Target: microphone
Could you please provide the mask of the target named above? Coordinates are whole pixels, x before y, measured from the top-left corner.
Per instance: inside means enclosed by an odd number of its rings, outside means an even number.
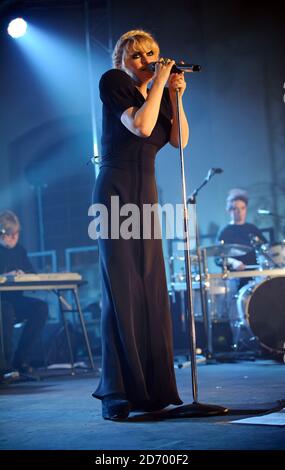
[[[223,172],[223,169],[219,168],[211,168],[208,172],[208,173],[205,179],[207,181],[209,181],[211,177],[215,175],[215,174],[219,174]]]
[[[264,209],[258,209],[257,212],[258,214],[265,215],[272,215],[271,211]]]
[[[195,199],[198,193],[210,180],[215,174],[219,174],[223,172],[223,169],[221,168],[210,168],[207,175],[201,185],[192,192],[192,194],[188,197],[187,201],[188,205],[189,203],[191,204],[195,203]]]
[[[196,64],[187,63],[183,63],[179,62],[179,63],[174,64],[171,69],[171,73],[193,72],[198,72],[201,70],[201,66]],[[158,61],[156,62],[152,62],[148,64],[146,68],[151,71],[154,72],[156,63],[161,63]]]

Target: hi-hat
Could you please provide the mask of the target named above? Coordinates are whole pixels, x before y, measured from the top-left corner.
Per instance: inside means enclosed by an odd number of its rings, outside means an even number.
[[[253,249],[251,246],[236,244],[219,244],[217,245],[213,245],[200,248],[203,250],[206,250],[206,255],[210,257],[221,257],[223,258],[228,257],[232,257],[241,256],[245,255]]]

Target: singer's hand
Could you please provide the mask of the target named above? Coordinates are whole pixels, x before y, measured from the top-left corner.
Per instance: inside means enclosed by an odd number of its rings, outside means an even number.
[[[184,77],[184,73],[183,72],[181,73],[172,73],[168,81],[168,84],[170,96],[171,99],[175,99],[176,91],[178,88],[179,92],[179,96],[182,97],[186,88],[186,82]]]
[[[155,68],[154,80],[156,80],[163,83],[163,86],[165,86],[169,78],[172,66],[175,64],[175,61],[170,59],[165,59],[161,58],[159,62],[156,63]]]

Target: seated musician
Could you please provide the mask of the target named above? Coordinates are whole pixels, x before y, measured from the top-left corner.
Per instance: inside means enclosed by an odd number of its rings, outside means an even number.
[[[227,259],[227,263],[230,270],[239,271],[246,269],[248,267],[252,267],[256,266],[257,262],[254,246],[257,246],[267,242],[261,231],[254,224],[246,222],[248,203],[248,196],[246,191],[241,189],[231,189],[228,195],[226,203],[226,209],[230,216],[230,223],[221,229],[218,234],[218,241],[227,244],[236,244],[248,246],[252,246],[252,248],[249,252],[242,256]]]
[[[1,292],[1,303],[4,353],[4,357],[1,357],[1,363],[0,367],[2,374],[12,369],[25,373],[31,370],[29,363],[29,356],[35,341],[41,333],[48,317],[48,307],[47,303],[39,299],[24,296],[22,291]],[[6,210],[0,214],[0,275],[30,273],[35,272],[28,258],[25,248],[18,243],[20,231],[20,225],[18,217],[11,211]],[[26,322],[13,357],[13,327],[15,323],[24,322]]]

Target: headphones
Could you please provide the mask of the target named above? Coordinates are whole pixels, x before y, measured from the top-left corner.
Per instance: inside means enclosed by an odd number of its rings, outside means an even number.
[[[3,225],[1,223],[0,225],[0,236],[4,236],[3,235],[7,234],[7,232]]]

